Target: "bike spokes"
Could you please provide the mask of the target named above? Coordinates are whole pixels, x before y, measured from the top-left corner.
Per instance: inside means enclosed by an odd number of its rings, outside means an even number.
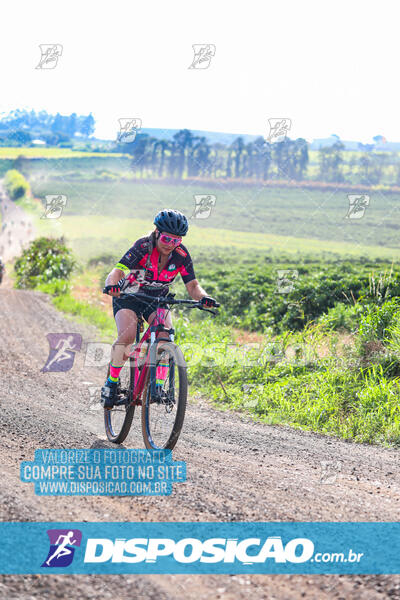
[[[159,449],[164,448],[173,448],[178,438],[183,422],[186,404],[187,385],[186,374],[186,367],[182,366],[182,360],[176,361],[177,346],[170,344],[168,350],[158,349],[157,362],[157,367],[167,364],[164,382],[158,394],[153,396],[149,373],[144,393],[142,412],[142,428],[144,440],[147,448]]]
[[[131,396],[131,381],[134,375],[133,361],[128,361],[121,370],[118,383],[115,404],[113,408],[104,410],[104,415],[105,427],[108,439],[116,443],[121,443],[126,437],[129,431],[132,422],[134,411],[134,406],[130,404]]]

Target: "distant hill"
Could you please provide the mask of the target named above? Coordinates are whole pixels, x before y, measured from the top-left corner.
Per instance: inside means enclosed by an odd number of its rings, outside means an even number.
[[[230,145],[237,137],[242,137],[245,143],[253,142],[259,137],[264,137],[263,134],[258,135],[242,134],[235,134],[223,132],[213,132],[197,130],[190,130],[193,135],[205,137],[210,144],[219,143],[226,145]],[[154,138],[172,140],[174,135],[181,130],[175,129],[142,128],[139,133],[145,133]],[[314,139],[309,145],[309,150],[315,150],[332,145],[338,140],[333,136],[331,137]],[[385,142],[387,143],[371,144],[371,149],[379,151],[400,152],[400,142]],[[368,149],[360,147],[359,142],[351,140],[340,140],[347,151],[364,151]]]
[[[328,147],[332,145],[338,141],[335,137],[328,137],[326,138],[318,138],[313,140],[309,145],[309,150],[318,150],[323,147]],[[384,142],[386,143],[370,144],[372,150],[380,151],[395,152],[400,152],[400,142]],[[346,140],[339,140],[344,145],[346,151],[363,151],[363,149],[358,141]],[[364,145],[368,147],[368,144]]]
[[[205,137],[210,144],[219,143],[226,145],[230,145],[235,140],[239,137],[242,137],[245,143],[248,143],[255,140],[262,135],[236,134],[220,132],[213,132],[189,129],[194,136]],[[157,139],[161,139],[172,140],[174,135],[181,129],[168,129],[144,128],[139,131]]]

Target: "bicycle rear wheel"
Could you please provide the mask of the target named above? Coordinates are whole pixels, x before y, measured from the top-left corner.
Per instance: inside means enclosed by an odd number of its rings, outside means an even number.
[[[154,375],[155,369],[149,368],[147,374],[142,397],[142,432],[145,445],[147,449],[173,449],[177,442],[182,428],[186,409],[187,397],[187,370],[182,352],[179,347],[169,341],[161,347],[157,345],[156,366],[161,362],[168,361],[168,373],[163,385],[163,398],[156,401],[151,396],[151,379]]]
[[[122,443],[126,438],[130,429],[134,415],[135,405],[130,403],[132,396],[132,390],[134,383],[134,372],[135,368],[133,359],[129,359],[121,370],[116,395],[116,405],[111,409],[104,409],[104,420],[106,433],[108,440],[114,443]],[[107,376],[109,375],[110,368],[109,366]]]

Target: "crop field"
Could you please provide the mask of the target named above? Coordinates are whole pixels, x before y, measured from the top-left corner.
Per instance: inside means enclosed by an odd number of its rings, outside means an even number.
[[[194,258],[198,250],[207,249],[212,263],[215,249],[219,248],[228,251],[238,249],[244,253],[251,249],[257,249],[265,254],[275,255],[279,253],[301,254],[310,253],[323,259],[324,255],[335,255],[339,257],[356,257],[383,258],[389,261],[400,259],[400,248],[395,249],[378,246],[369,246],[347,242],[326,241],[315,239],[268,234],[243,232],[224,229],[198,227],[197,223],[192,225],[185,242]],[[95,256],[106,253],[114,255],[116,260],[140,237],[148,234],[153,228],[151,218],[146,219],[97,216],[66,216],[56,220],[38,219],[37,226],[41,234],[55,236],[65,235],[68,243],[80,260],[86,261]]]
[[[191,219],[191,231],[198,231],[203,243],[210,243],[210,234],[214,244],[245,245],[252,246],[262,244],[263,248],[275,247],[292,251],[303,250],[330,251],[362,255],[367,252],[376,257],[381,247],[383,256],[396,256],[394,249],[400,249],[400,194],[376,191],[370,192],[369,203],[361,218],[346,218],[350,204],[345,191],[275,188],[263,186],[255,187],[235,187],[222,184],[208,186],[198,183],[175,185],[127,181],[116,179],[112,181],[79,181],[64,176],[63,180],[33,181],[32,187],[35,196],[42,199],[49,194],[63,194],[67,196],[67,203],[61,220],[75,239],[83,227],[88,234],[94,230],[94,237],[98,237],[103,217],[107,220],[106,235],[112,238],[124,231],[136,232],[144,226],[139,221],[146,221],[146,231],[155,213],[165,207],[173,207],[182,211]],[[207,194],[216,196],[216,202],[208,218],[194,218],[194,194]],[[84,219],[85,226],[68,224],[67,218],[78,217],[80,221]]]
[[[0,147],[0,159],[14,159],[20,156],[28,158],[73,158],[119,156],[124,156],[119,154],[115,154],[92,152],[86,152],[75,150],[69,148],[49,147]]]

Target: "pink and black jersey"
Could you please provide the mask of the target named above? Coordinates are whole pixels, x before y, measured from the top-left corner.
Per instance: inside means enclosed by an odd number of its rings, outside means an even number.
[[[185,246],[182,244],[172,250],[164,268],[159,274],[158,269],[159,252],[155,246],[148,261],[151,244],[149,237],[143,237],[136,241],[116,265],[116,267],[125,271],[125,273],[132,271],[129,276],[130,283],[137,282],[146,294],[153,290],[158,293],[165,294],[174,280],[178,273],[180,273],[185,284],[195,279],[195,275],[191,258],[189,253]]]

